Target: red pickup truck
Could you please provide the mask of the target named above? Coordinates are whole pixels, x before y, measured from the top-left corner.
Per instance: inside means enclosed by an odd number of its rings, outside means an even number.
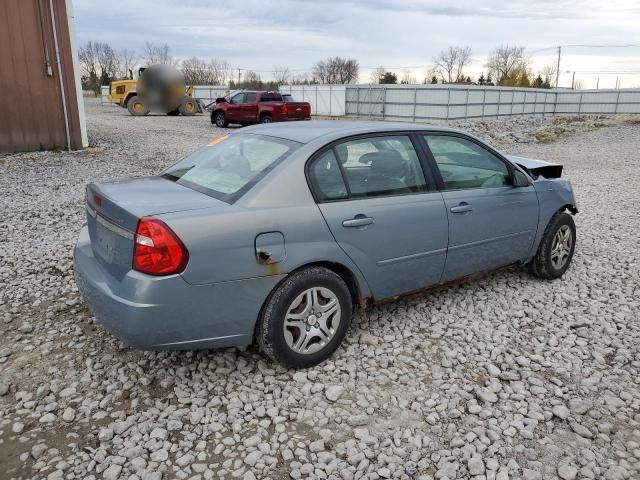
[[[307,102],[294,102],[291,95],[278,92],[262,91],[241,91],[232,93],[228,97],[218,98],[211,112],[211,122],[220,128],[224,128],[230,123],[245,125],[261,123],[302,120],[311,120],[311,105]]]

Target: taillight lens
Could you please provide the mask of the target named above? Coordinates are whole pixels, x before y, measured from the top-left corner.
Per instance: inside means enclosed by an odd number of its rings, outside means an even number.
[[[178,237],[165,223],[158,219],[146,217],[139,220],[134,240],[133,269],[147,274],[160,276],[178,273],[185,269],[188,259],[188,251]]]
[[[285,102],[282,106],[282,112],[283,116],[287,116],[288,114],[288,108],[286,103]]]

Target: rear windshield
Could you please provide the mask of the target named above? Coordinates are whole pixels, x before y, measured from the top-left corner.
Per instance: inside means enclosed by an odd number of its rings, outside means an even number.
[[[295,102],[295,100],[292,95],[288,94],[283,94],[282,97],[282,99],[284,102],[291,103]]]
[[[298,147],[299,143],[273,137],[249,134],[235,134],[228,136],[221,136],[211,142],[208,146],[200,148],[162,172],[164,177],[224,201],[231,203],[244,194],[280,161]]]

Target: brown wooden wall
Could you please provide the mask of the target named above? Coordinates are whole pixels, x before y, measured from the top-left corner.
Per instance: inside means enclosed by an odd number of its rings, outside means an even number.
[[[0,0],[0,151],[7,152],[62,148],[67,146],[63,108],[51,17],[50,0]],[[76,45],[71,45],[66,0],[53,0],[53,5],[70,131],[71,148],[76,149],[82,148],[82,128],[78,100],[76,89],[72,52]],[[52,72],[51,77],[47,73],[46,64],[47,54]]]

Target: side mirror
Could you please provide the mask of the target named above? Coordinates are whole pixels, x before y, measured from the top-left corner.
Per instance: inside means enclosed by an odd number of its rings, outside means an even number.
[[[512,180],[513,178],[513,186],[516,187],[526,187],[530,185],[530,181],[528,177],[524,173],[517,169],[515,169],[513,175]]]

